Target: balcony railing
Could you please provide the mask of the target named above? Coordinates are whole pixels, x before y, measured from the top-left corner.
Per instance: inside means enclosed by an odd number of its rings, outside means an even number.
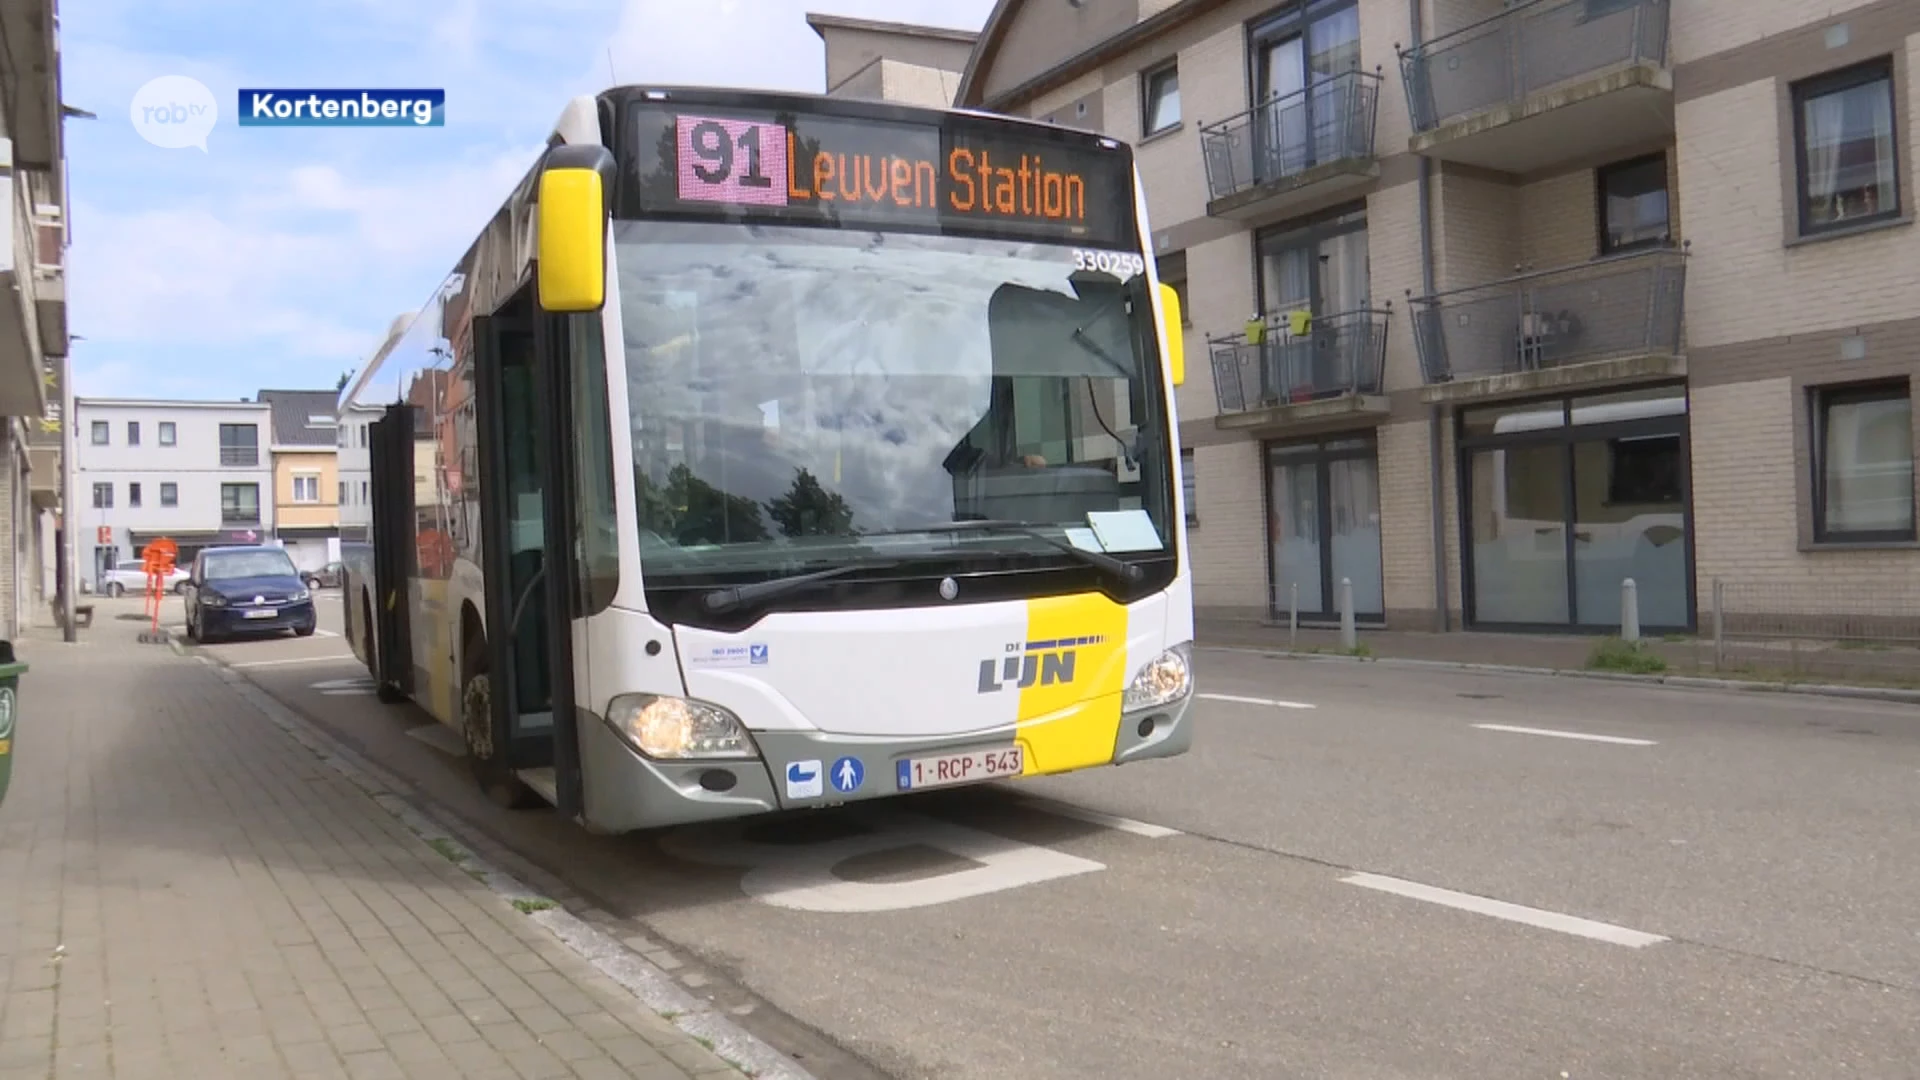
[[[257,446],[221,446],[219,461],[221,466],[257,467],[259,463],[259,454]]]
[[[1411,299],[1415,340],[1425,380],[1430,384],[1631,357],[1676,356],[1681,352],[1686,251],[1662,249],[1607,258],[1575,266],[1526,274],[1496,282]]]
[[[1400,54],[1413,131],[1424,134],[1450,122],[1494,107],[1519,104],[1539,91],[1614,68],[1639,63],[1666,65],[1670,0],[1533,0]]]
[[[1283,326],[1270,325],[1264,343],[1249,343],[1244,334],[1212,340],[1209,344],[1219,412],[1226,414],[1276,406],[1305,403],[1356,394],[1379,394],[1381,390],[1390,311],[1367,309],[1316,317],[1305,335],[1285,335]]]
[[[1318,81],[1300,91],[1274,98],[1234,117],[1202,128],[1201,141],[1211,200],[1300,175],[1313,167],[1344,161],[1362,161],[1372,159],[1380,74],[1352,71]]]

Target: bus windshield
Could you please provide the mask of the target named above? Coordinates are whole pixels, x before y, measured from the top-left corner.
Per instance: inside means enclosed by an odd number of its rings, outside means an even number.
[[[853,546],[953,544],[940,525],[965,520],[1016,521],[1053,530],[1085,528],[1089,511],[1144,510],[1164,551],[1172,536],[1162,378],[1142,256],[1018,241],[741,224],[618,221],[615,233],[639,521],[650,574],[678,566],[751,570],[844,556]]]

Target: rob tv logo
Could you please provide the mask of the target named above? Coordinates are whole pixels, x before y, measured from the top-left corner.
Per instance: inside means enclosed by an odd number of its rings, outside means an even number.
[[[219,109],[214,96],[206,85],[188,76],[170,75],[153,79],[141,87],[133,96],[130,112],[131,121],[137,133],[150,144],[167,149],[196,148],[207,152],[206,139],[218,121]]]

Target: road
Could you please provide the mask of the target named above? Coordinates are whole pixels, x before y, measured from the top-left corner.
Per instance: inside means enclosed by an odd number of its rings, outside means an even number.
[[[1183,759],[999,787],[927,794],[903,803],[661,835],[597,837],[544,811],[509,813],[488,805],[416,709],[376,704],[338,630],[338,603],[328,599],[316,638],[222,645],[203,650],[388,767],[465,823],[550,873],[634,932],[689,956],[688,983],[751,1014],[747,1025],[802,1054],[822,1078],[1343,1077],[1911,1077],[1920,1058],[1920,709],[1890,704],[1294,660],[1203,650],[1198,745]]]

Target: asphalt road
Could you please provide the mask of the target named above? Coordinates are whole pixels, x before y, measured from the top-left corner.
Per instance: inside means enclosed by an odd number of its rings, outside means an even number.
[[[543,811],[505,813],[480,799],[460,761],[413,733],[427,721],[412,707],[377,705],[338,630],[338,602],[327,599],[316,638],[221,645],[204,650],[413,783],[419,791],[644,935],[691,957],[689,985],[754,1013],[747,1025],[792,1048],[823,1077],[1081,1078],[1910,1077],[1920,1066],[1920,708],[1789,695],[1730,694],[1578,680],[1470,674],[1204,651],[1198,745],[1183,759],[716,829],[601,838]]]

